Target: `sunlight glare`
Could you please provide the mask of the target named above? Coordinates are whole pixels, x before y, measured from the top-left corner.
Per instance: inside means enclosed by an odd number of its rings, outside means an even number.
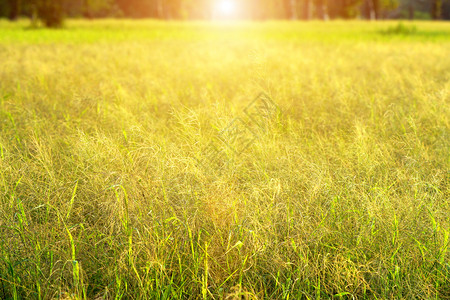
[[[232,17],[236,14],[237,8],[236,2],[233,0],[218,0],[215,5],[215,9],[217,16],[224,17]]]

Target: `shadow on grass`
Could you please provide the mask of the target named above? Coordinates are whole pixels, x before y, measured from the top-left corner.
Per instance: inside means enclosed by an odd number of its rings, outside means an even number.
[[[379,30],[378,33],[379,34],[386,37],[398,37],[426,39],[444,38],[448,37],[448,32],[442,31],[435,31],[419,30],[416,25],[412,24],[410,25],[399,22],[397,24],[384,29]]]
[[[414,35],[418,34],[417,26],[413,25],[406,25],[401,22],[394,26],[390,26],[386,29],[381,30],[380,33],[386,35]]]

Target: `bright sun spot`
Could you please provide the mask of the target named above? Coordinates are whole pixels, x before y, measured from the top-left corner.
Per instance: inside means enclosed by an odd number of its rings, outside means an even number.
[[[216,3],[215,8],[216,14],[220,17],[233,17],[236,13],[237,8],[236,3],[235,1],[231,0],[218,0]]]

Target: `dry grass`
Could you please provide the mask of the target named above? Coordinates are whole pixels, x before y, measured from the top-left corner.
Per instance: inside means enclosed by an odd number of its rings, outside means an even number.
[[[414,31],[401,32],[394,23],[331,22],[327,23],[278,23],[222,25],[118,21],[70,21],[64,30],[25,30],[26,23],[0,23],[0,299],[162,299],[189,298],[240,299],[359,298],[397,299],[402,298],[445,299],[450,297],[449,273],[450,187],[450,54],[450,26],[445,23],[417,23]],[[264,132],[250,122],[258,137],[239,154],[234,153],[216,138],[234,118],[248,119],[243,111],[261,91],[269,96],[283,111],[266,120]],[[205,149],[212,141],[225,155],[209,163]]]

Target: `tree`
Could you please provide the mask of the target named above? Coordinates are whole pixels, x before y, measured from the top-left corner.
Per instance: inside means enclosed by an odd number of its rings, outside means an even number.
[[[9,11],[8,18],[11,20],[16,20],[19,16],[21,12],[21,0],[8,0],[7,3],[8,8],[9,6]]]
[[[442,19],[446,20],[450,20],[450,0],[444,0],[442,4]]]
[[[316,15],[319,19],[326,20],[329,18],[328,13],[327,1],[325,0],[315,0],[314,7],[314,8]]]
[[[442,0],[432,0],[431,9],[431,16],[433,20],[436,20],[441,19],[442,13]]]
[[[409,20],[413,20],[414,18],[415,10],[414,5],[412,0],[409,0],[408,7],[408,16]]]
[[[36,4],[37,10],[37,15],[39,19],[43,22],[46,27],[50,27],[54,28],[62,26],[64,18],[64,10],[63,8],[64,0],[38,0]]]
[[[302,3],[301,8],[302,12],[301,16],[303,20],[309,20],[311,17],[312,4],[311,0],[303,0]]]
[[[331,19],[332,18],[342,18],[347,19],[355,17],[358,14],[357,9],[357,5],[360,4],[360,0],[328,0],[328,13]]]
[[[84,17],[90,19],[100,17],[106,17],[111,16],[115,17],[120,15],[120,10],[117,5],[117,3],[113,0],[78,0],[81,2],[78,9],[82,10],[76,14],[80,14]],[[69,15],[73,15],[73,12]],[[71,9],[74,10],[74,8]]]
[[[368,20],[374,20],[376,19],[376,15],[374,6],[374,2],[371,0],[365,0],[362,2],[361,9],[361,13],[364,18]]]
[[[291,13],[290,18],[293,20],[297,20],[298,18],[297,10],[298,5],[297,0],[290,0],[289,3]]]
[[[385,19],[390,17],[390,13],[396,9],[400,4],[398,0],[364,0],[364,1],[361,7],[363,16],[367,19],[372,19],[370,20],[379,19]]]

